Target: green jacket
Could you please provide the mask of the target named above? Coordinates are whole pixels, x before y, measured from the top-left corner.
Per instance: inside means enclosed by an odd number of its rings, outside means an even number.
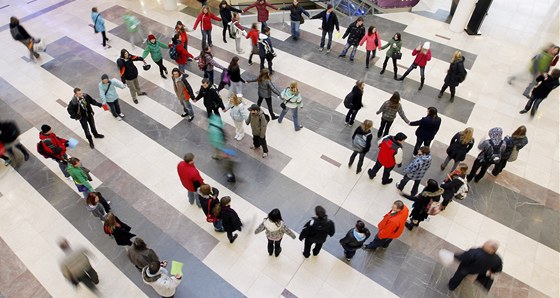
[[[73,179],[75,184],[78,184],[83,185],[88,188],[91,192],[95,191],[93,187],[90,185],[88,180],[87,175],[82,169],[81,167],[75,167],[68,163],[67,167],[67,171]]]
[[[534,74],[539,73],[547,73],[549,69],[551,63],[554,58],[554,57],[547,52],[547,50],[543,50],[540,54],[535,56],[531,61],[531,65],[530,66],[529,71]]]
[[[134,16],[128,14],[124,16],[124,21],[127,28],[128,32],[134,32],[134,33],[138,32],[139,27],[140,23],[138,19]]]
[[[393,53],[396,52],[400,52],[401,50],[402,43],[401,40],[396,41],[392,38],[391,38],[386,45],[382,46],[382,50],[386,48],[388,48],[386,55],[388,57],[392,57]],[[396,48],[392,46],[394,45],[392,44],[396,44]]]
[[[160,48],[162,48],[169,49],[168,45],[162,43],[156,40],[155,44],[150,42],[151,41],[147,41],[146,46],[146,47],[143,53],[142,58],[146,58],[148,54],[151,54],[151,57],[154,62],[158,62],[162,60],[162,54]]]

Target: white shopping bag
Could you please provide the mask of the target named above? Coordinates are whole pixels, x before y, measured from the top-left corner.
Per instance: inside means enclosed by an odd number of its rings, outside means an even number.
[[[439,254],[440,260],[443,265],[447,267],[452,265],[454,261],[454,253],[450,251],[445,249],[441,249],[440,251],[439,249]]]

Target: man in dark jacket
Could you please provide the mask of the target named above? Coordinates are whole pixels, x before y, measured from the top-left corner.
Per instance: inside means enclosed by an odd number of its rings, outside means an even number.
[[[460,254],[455,254],[455,258],[461,262],[453,277],[449,280],[448,288],[452,291],[457,288],[465,277],[470,274],[476,274],[478,275],[476,280],[482,284],[488,291],[492,284],[492,274],[497,273],[502,271],[502,260],[496,253],[499,246],[497,242],[492,240],[489,240],[484,243],[482,247],[478,248],[474,248]]]
[[[332,42],[332,37],[335,26],[338,33],[340,31],[338,19],[333,7],[332,4],[328,4],[327,9],[312,17],[311,19],[321,19],[322,23],[321,27],[322,29],[322,33],[320,45],[319,50],[322,52],[325,44],[325,37],[328,33],[327,53],[329,54]]]
[[[524,109],[519,112],[521,114],[527,113],[531,109],[531,117],[534,116],[541,102],[548,96],[551,91],[559,86],[560,69],[556,68],[549,75],[545,74],[537,77],[536,81],[539,83],[538,86],[533,89],[531,96]]]
[[[141,91],[139,83],[137,78],[138,76],[138,71],[134,64],[135,61],[143,61],[145,66],[147,64],[141,56],[131,55],[126,49],[122,49],[121,52],[120,57],[117,61],[117,65],[119,69],[122,82],[127,85],[129,89],[134,103],[136,104],[138,103],[137,96],[146,95],[146,93]]]
[[[299,237],[300,241],[305,239],[304,245],[304,249],[303,254],[305,258],[309,258],[312,244],[316,244],[313,250],[313,255],[316,256],[318,255],[321,249],[323,244],[326,240],[327,236],[333,237],[335,230],[335,225],[333,221],[328,219],[325,209],[321,206],[316,206],[315,211],[316,217],[314,217],[304,225],[304,227]]]
[[[219,111],[220,107],[224,112],[225,107],[220,96],[217,91],[214,87],[210,85],[210,82],[208,78],[204,78],[202,81],[201,87],[195,99],[196,102],[203,97],[203,103],[206,108],[208,117],[210,117],[213,113],[220,117]]]
[[[294,40],[298,40],[300,35],[300,31],[299,28],[301,23],[303,23],[303,18],[302,13],[306,15],[309,19],[310,18],[310,14],[302,7],[299,5],[298,0],[293,0],[293,1],[292,5],[286,6],[279,9],[282,10],[289,10],[290,12],[291,30],[292,39]]]
[[[358,17],[356,21],[351,24],[347,29],[343,36],[343,39],[348,37],[347,42],[344,48],[339,57],[345,57],[347,52],[350,47],[352,47],[352,51],[350,55],[350,61],[353,61],[359,43],[365,34],[365,28],[363,24],[363,17]]]
[[[94,116],[93,118],[94,113],[91,104],[102,108],[102,104],[97,101],[87,94],[82,92],[81,88],[74,88],[74,95],[71,100],[69,104],[67,109],[69,114],[71,118],[79,121],[84,131],[89,143],[91,150],[94,146],[92,135],[90,133],[90,127],[94,138],[104,138],[104,135],[98,133],[95,125]]]

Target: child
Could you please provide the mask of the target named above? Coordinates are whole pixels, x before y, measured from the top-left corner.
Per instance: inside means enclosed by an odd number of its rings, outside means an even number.
[[[251,39],[252,50],[251,51],[249,58],[249,65],[252,65],[252,58],[254,54],[258,55],[259,53],[259,48],[258,44],[259,34],[258,25],[257,23],[253,23],[251,27],[251,28],[246,35],[246,39]]]
[[[232,26],[231,31],[234,32],[233,38],[234,36],[236,46],[236,50],[238,54],[243,54],[244,52],[240,45],[242,36],[247,35],[244,28],[239,22],[240,17],[238,13],[233,13],[233,17],[232,21],[227,25]]]
[[[238,141],[241,141],[245,134],[244,129],[244,123],[246,119],[247,119],[249,115],[248,111],[242,101],[242,94],[232,94],[229,102],[227,107],[225,111],[230,111],[230,115],[235,125],[236,130],[236,134],[234,138]]]

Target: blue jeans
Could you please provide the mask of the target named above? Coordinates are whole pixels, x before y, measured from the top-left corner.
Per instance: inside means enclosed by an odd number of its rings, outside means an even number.
[[[184,112],[188,114],[188,116],[194,116],[192,105],[191,106],[190,100],[180,100],[181,103],[183,107]]]
[[[300,35],[299,26],[300,28],[300,22],[299,20],[297,21],[291,21],[291,34],[293,38],[298,39]]]
[[[351,45],[348,43],[347,43],[344,48],[341,54],[339,55],[344,56],[346,55],[349,48],[352,47],[352,50],[350,55],[350,59],[354,59],[355,54],[357,50],[357,46],[353,45]]]
[[[320,48],[323,48],[325,44],[325,38],[328,33],[328,38],[327,49],[330,49],[331,47],[332,41],[333,31],[330,31],[322,30],[321,42],[320,43]]]
[[[221,221],[221,219],[213,223],[214,228],[216,229],[214,230],[219,230],[223,231],[222,219]]]
[[[265,31],[263,30],[268,27],[266,21],[262,21],[264,22],[261,22],[261,31],[260,31],[261,33]]]
[[[204,50],[207,44],[210,46],[212,46],[211,30],[201,30],[202,38],[202,50]]]
[[[298,113],[299,108],[285,108],[287,109],[283,109],[279,116],[278,121],[280,123],[281,123],[285,115],[287,114],[288,110],[292,110],[293,121],[295,129],[298,130],[301,128],[299,124]]]

